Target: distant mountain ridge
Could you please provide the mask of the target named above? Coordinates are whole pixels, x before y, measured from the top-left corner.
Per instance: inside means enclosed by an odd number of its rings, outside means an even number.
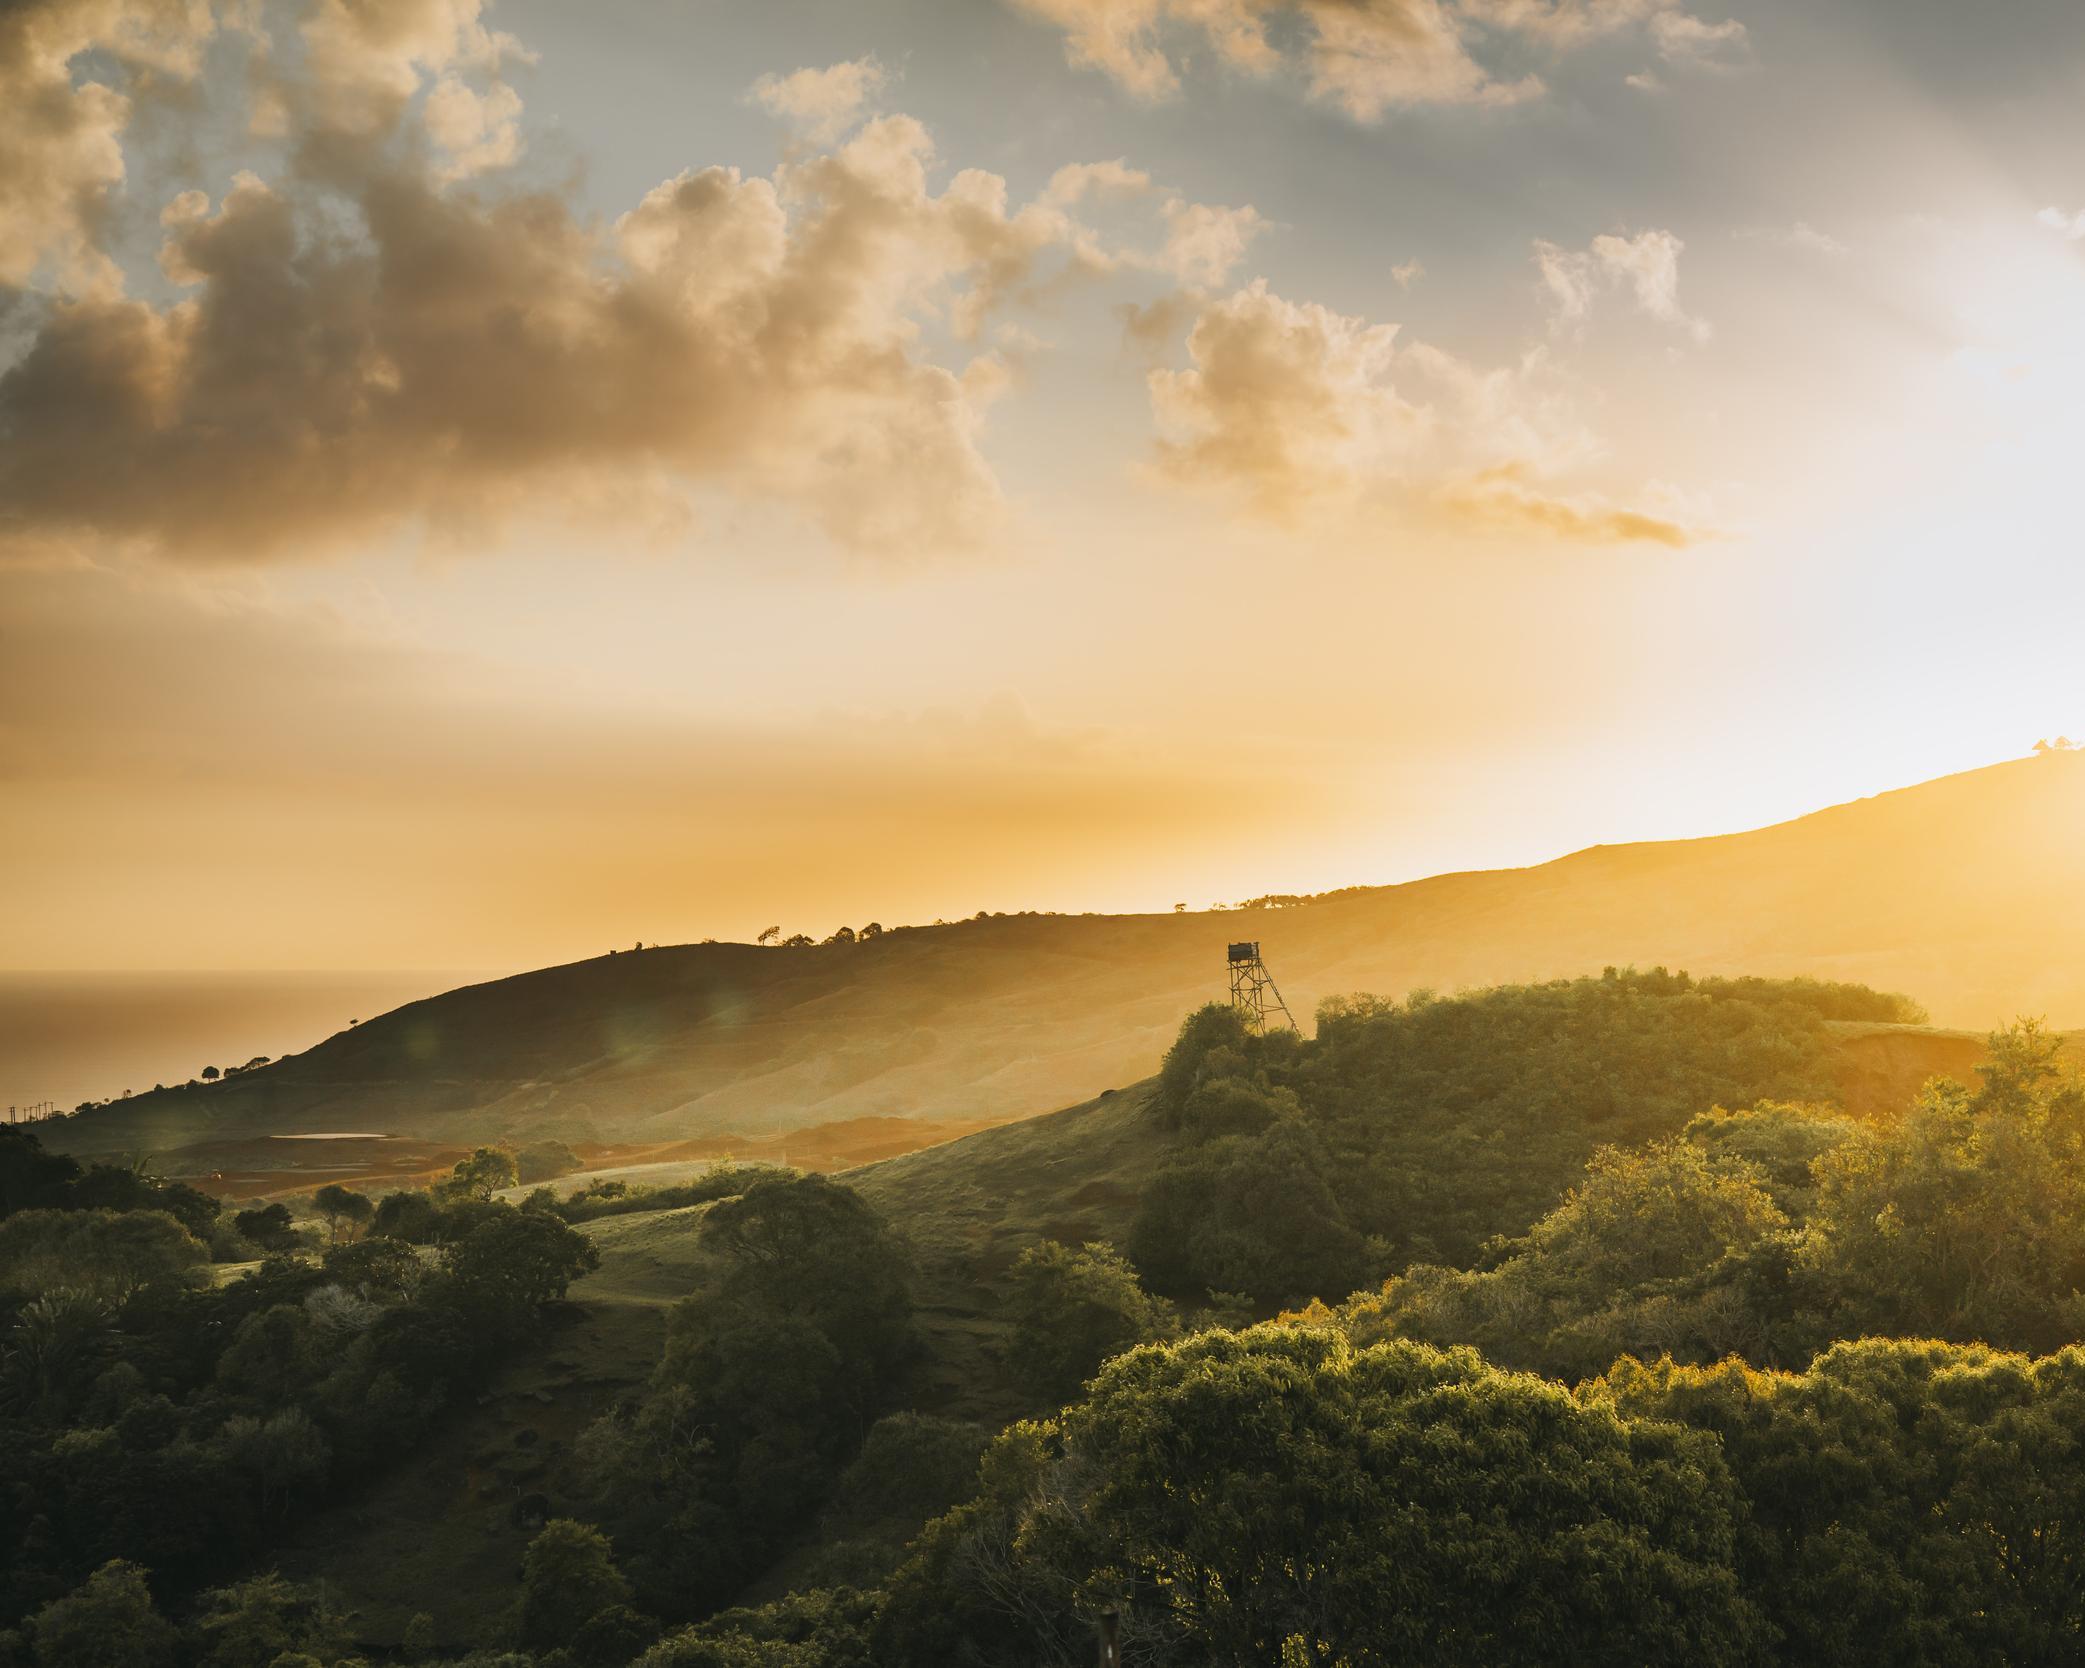
[[[142,1095],[70,1121],[54,1138],[65,1146],[156,1150],[226,1133],[385,1129],[453,1140],[544,1132],[623,1141],[773,1131],[857,1116],[1018,1117],[1067,1105],[1149,1075],[1186,1011],[1223,993],[1225,941],[1258,937],[1292,1009],[1304,1020],[1323,997],[1364,990],[1386,995],[1570,976],[1620,964],[1854,981],[1913,995],[1940,1025],[1984,1029],[2026,1012],[2066,1027],[2085,1023],[2085,754],[2053,754],[1946,777],[1748,833],[1588,849],[1533,868],[1448,874],[1404,885],[1346,891],[1278,910],[1123,916],[1007,916],[892,931],[869,943],[786,949],[720,943],[629,952],[476,985],[408,1005],[227,1084]]]

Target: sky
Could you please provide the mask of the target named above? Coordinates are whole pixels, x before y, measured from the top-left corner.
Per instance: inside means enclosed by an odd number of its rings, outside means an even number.
[[[1593,843],[1720,833],[2009,756],[2084,721],[2078,459],[2085,366],[2085,11],[2065,0],[1977,8],[1900,0],[594,0],[11,0],[0,20],[0,968],[522,968],[630,944],[1042,909],[1161,909],[1542,860]]]

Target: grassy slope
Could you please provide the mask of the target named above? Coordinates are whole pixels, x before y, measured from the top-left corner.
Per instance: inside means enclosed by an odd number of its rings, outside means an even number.
[[[602,1252],[601,1268],[577,1283],[542,1349],[499,1373],[481,1403],[459,1412],[428,1445],[421,1460],[315,1518],[284,1550],[280,1567],[297,1580],[327,1579],[336,1600],[359,1612],[358,1637],[374,1646],[394,1643],[415,1611],[436,1617],[444,1638],[462,1644],[485,1639],[500,1626],[531,1531],[512,1521],[513,1502],[538,1491],[568,1510],[579,1496],[571,1446],[589,1422],[646,1379],[659,1357],[668,1309],[706,1279],[696,1233],[706,1206],[601,1219],[583,1227]],[[919,1255],[921,1323],[927,1346],[908,1395],[914,1406],[997,1425],[1024,1411],[993,1357],[1004,1331],[989,1284],[1024,1246],[1039,1238],[1121,1238],[1134,1211],[1137,1181],[1156,1161],[1162,1142],[1141,1114],[1147,1085],[1068,1110],[987,1131],[848,1174],[912,1241]]]
[[[1044,1239],[1122,1242],[1134,1217],[1142,1184],[1162,1159],[1166,1139],[1145,1112],[1150,1082],[1063,1111],[1022,1121],[890,1160],[845,1175],[909,1240],[917,1257],[920,1324],[927,1350],[912,1391],[914,1406],[995,1426],[1023,1412],[996,1361],[1007,1327],[998,1317],[996,1285],[1022,1249]]]
[[[1595,848],[1538,868],[1455,875],[1342,895],[1278,913],[1008,918],[894,932],[870,945],[785,951],[717,944],[628,953],[465,989],[385,1015],[283,1063],[198,1094],[146,1095],[51,1132],[58,1144],[162,1151],[210,1131],[389,1128],[447,1140],[539,1132],[581,1139],[656,1141],[733,1131],[751,1137],[825,1120],[870,1116],[1009,1117],[1069,1102],[1150,1073],[1184,1011],[1221,990],[1225,939],[1258,936],[1299,1015],[1329,993],[1459,988],[1591,972],[1608,963],[1856,980],[1917,995],[1940,1023],[1985,1028],[2025,1010],[2071,1025],[2085,1019],[2085,895],[2076,854],[2085,825],[2085,755],[2060,755],[1967,773],[1754,832],[1702,840]]]

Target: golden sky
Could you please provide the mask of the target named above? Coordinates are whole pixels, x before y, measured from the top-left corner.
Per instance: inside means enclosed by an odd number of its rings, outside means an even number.
[[[2085,357],[2085,13],[2069,0],[2017,0],[2005,19],[1929,0],[848,0],[609,0],[25,0],[0,16],[0,968],[502,967],[627,944],[1026,908],[1161,908],[1539,859],[1585,844],[1747,827],[2085,730],[2073,626],[2085,601],[2075,482]]]

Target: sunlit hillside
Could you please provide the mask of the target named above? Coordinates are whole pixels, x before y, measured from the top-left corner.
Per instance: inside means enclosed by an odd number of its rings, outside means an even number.
[[[730,1132],[752,1137],[855,1116],[1008,1119],[1076,1101],[1148,1075],[1184,1011],[1223,991],[1225,941],[1255,937],[1301,1022],[1324,996],[1364,990],[1387,995],[1579,974],[1615,964],[1847,980],[1911,994],[1940,1026],[1985,1030],[2024,1011],[2063,1026],[2085,1022],[2085,883],[2077,859],[2085,833],[2085,756],[2059,754],[1969,772],[1748,833],[1691,841],[1594,848],[1536,868],[1449,875],[1255,911],[1133,916],[1010,916],[891,931],[871,942],[778,949],[719,943],[629,952],[468,988],[400,1009],[231,1083],[134,1098],[73,1121],[59,1145],[167,1149],[208,1135],[249,1130],[389,1129],[445,1138],[552,1131],[576,1139],[661,1140]]]

